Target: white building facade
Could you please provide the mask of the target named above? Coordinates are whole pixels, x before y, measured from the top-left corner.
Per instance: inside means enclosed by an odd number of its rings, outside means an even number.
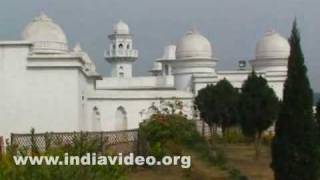
[[[164,56],[154,62],[154,66],[151,71],[152,76],[133,77],[133,63],[138,60],[138,50],[134,49],[134,43],[128,25],[121,21],[114,26],[113,33],[109,36],[110,44],[105,53],[105,58],[112,68],[110,76],[104,77],[96,72],[95,64],[79,45],[70,51],[68,46],[67,39],[62,29],[48,17],[43,14],[34,19],[24,30],[20,41],[0,41],[0,105],[0,136],[9,137],[10,133],[28,133],[32,127],[38,132],[106,131],[132,129],[137,128],[141,122],[149,116],[148,108],[154,105],[159,105],[161,100],[172,100],[176,98],[184,103],[184,111],[189,117],[193,117],[193,99],[199,90],[209,84],[214,84],[220,80],[226,78],[236,87],[240,88],[243,82],[253,68],[261,75],[265,77],[278,96],[282,97],[283,84],[286,78],[287,64],[290,48],[287,40],[275,32],[269,32],[257,43],[256,52],[256,57],[250,61],[250,66],[231,71],[218,71],[215,67],[219,60],[215,55],[210,42],[197,31],[190,31],[175,45],[170,45],[165,48]]]

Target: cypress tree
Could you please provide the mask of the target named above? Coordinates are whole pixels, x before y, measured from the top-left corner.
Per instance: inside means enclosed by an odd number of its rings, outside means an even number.
[[[300,45],[300,35],[297,26],[296,19],[293,24],[292,33],[289,42],[291,47],[288,65],[288,72],[284,87],[283,101],[281,106],[278,120],[276,123],[276,134],[273,140],[272,147],[272,162],[271,166],[274,171],[275,180],[318,180],[318,175],[319,166],[318,162],[319,152],[317,141],[317,136],[316,125],[313,116],[313,112],[312,108],[313,104],[313,94],[307,75],[307,69],[304,63],[304,58],[301,46]]]
[[[318,102],[317,101],[316,112],[316,116],[315,114],[316,121],[318,125],[319,130],[318,128],[319,134],[320,132],[320,98]]]

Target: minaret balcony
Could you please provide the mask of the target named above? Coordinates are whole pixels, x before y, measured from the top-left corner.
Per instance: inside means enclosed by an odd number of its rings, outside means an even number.
[[[132,49],[119,49],[115,50],[109,50],[105,52],[105,58],[113,58],[122,57],[126,58],[124,57],[134,58],[138,58],[138,50]]]

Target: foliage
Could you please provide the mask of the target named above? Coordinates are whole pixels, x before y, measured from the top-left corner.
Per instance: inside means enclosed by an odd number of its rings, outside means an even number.
[[[196,153],[202,160],[208,162],[209,165],[217,166],[226,171],[230,174],[230,179],[245,179],[245,176],[242,176],[241,173],[230,166],[226,164],[226,158],[223,150],[218,147],[215,143],[211,143],[202,137],[201,137],[196,128],[194,121],[187,119],[185,115],[179,111],[166,111],[160,110],[162,109],[166,109],[166,105],[171,104],[167,102],[162,106],[149,119],[145,121],[140,125],[139,132],[140,137],[143,141],[147,142],[148,146],[146,153],[148,155],[152,155],[158,158],[160,158],[166,155],[180,155],[184,153],[183,150],[187,149],[192,151]],[[175,104],[182,104],[175,101],[174,104],[169,106],[169,109],[175,109]],[[187,174],[191,172],[188,170]],[[235,171],[238,173],[233,173]]]
[[[196,129],[194,122],[185,118],[184,116],[176,114],[162,114],[158,113],[151,116],[150,120],[146,121],[140,125],[140,134],[146,139],[149,144],[150,149],[149,153],[150,153],[158,157],[162,157],[163,155],[172,153],[172,152],[180,154],[182,150],[175,146],[192,144],[192,143],[201,138]]]
[[[43,156],[41,155],[50,156],[59,156],[62,160],[65,153],[69,153],[69,156],[80,156],[85,154],[83,153],[93,152],[99,152],[99,147],[96,140],[88,137],[84,134],[79,137],[75,137],[72,143],[68,145],[64,145],[52,147],[48,146],[46,151],[43,152],[38,150],[39,149],[34,141],[32,141],[31,149],[26,149],[18,148],[14,145],[9,145],[5,154],[0,160],[0,179],[15,180],[23,180],[27,179],[34,180],[53,180],[57,179],[62,180],[85,180],[89,179],[96,180],[104,179],[108,180],[120,179],[124,179],[124,167],[117,165],[108,165],[104,166],[98,165],[87,166],[83,165],[65,166],[59,166],[61,165],[53,166],[44,165],[35,166],[31,165],[29,161],[27,165],[20,166],[15,164],[13,158],[14,155],[29,156]],[[34,138],[33,134],[31,139]],[[32,134],[35,132],[32,130]]]
[[[257,76],[254,70],[248,78],[244,83],[242,87],[242,92],[240,96],[240,101],[239,110],[241,117],[240,123],[241,125],[242,131],[246,136],[255,138],[256,152],[256,156],[258,159],[260,150],[259,148],[261,140],[262,133],[272,125],[274,121],[277,117],[278,110],[278,106],[279,102],[272,88],[268,86],[266,79],[260,76]]]
[[[216,124],[222,128],[224,135],[225,129],[237,123],[238,116],[237,107],[239,94],[237,89],[233,87],[229,81],[224,79],[220,81],[214,86],[209,84],[206,88],[199,91],[198,95],[195,100],[195,103],[199,109],[201,118],[212,128],[213,125]]]
[[[226,143],[230,143],[234,144],[235,143],[243,143],[248,142],[248,140],[243,134],[239,128],[233,127],[234,128],[229,128],[225,133],[223,137],[221,137],[223,142]]]
[[[276,180],[314,180],[319,179],[319,145],[315,142],[317,142],[316,126],[313,117],[312,107],[313,105],[313,95],[307,75],[307,69],[304,63],[304,58],[301,46],[300,45],[300,35],[295,21],[293,25],[292,33],[289,40],[291,48],[288,65],[288,76],[284,86],[284,95],[278,120],[276,123],[276,134],[273,141],[272,148],[272,168],[273,168]]]
[[[240,121],[242,130],[244,134],[251,137],[255,137],[258,134],[262,134],[262,132],[270,127],[273,123],[277,116],[278,104],[278,100],[272,88],[268,86],[266,79],[260,76],[257,76],[254,70],[244,83],[242,88],[242,92],[240,96],[240,109],[241,119]]]
[[[320,98],[316,106],[316,115],[315,116],[317,124],[318,124],[319,130],[320,132]]]
[[[213,111],[211,111],[213,95],[215,90],[213,89],[215,89],[214,85],[210,84],[206,86],[206,88],[201,89],[198,93],[197,97],[195,99],[195,104],[200,112],[200,116],[202,119],[202,120],[206,122],[211,129],[212,129],[215,123],[216,123],[214,117],[215,117]]]
[[[160,99],[160,103],[158,107],[154,102],[150,107],[149,106],[148,113],[155,114],[177,114],[182,116],[186,116],[183,111],[184,107],[184,103],[176,98],[172,98],[172,100],[167,101],[163,99]]]
[[[248,178],[242,175],[240,171],[236,169],[231,169],[229,172],[230,175],[228,179],[231,180],[248,180]]]

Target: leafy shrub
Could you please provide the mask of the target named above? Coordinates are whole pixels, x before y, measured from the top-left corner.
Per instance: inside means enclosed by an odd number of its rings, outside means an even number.
[[[194,142],[201,139],[201,138],[196,129],[194,122],[185,118],[184,116],[176,114],[162,114],[158,113],[153,115],[152,115],[150,119],[141,124],[140,129],[140,134],[147,142],[149,147],[147,151],[153,155],[160,158],[164,155],[173,154],[181,154],[182,150],[181,145],[187,145],[191,146]]]
[[[208,143],[205,139],[201,137],[196,128],[194,121],[189,120],[184,117],[185,116],[173,114],[161,114],[159,113],[154,115],[147,121],[141,124],[140,129],[140,134],[146,141],[148,145],[147,152],[148,155],[152,155],[158,158],[160,158],[166,155],[182,155],[183,148],[187,148],[197,153],[204,160],[214,165],[220,166],[224,166],[226,159],[223,151],[216,147]]]
[[[74,138],[72,143],[68,145],[61,145],[53,147],[48,146],[46,151],[42,152],[38,151],[37,145],[33,142],[31,149],[27,149],[19,148],[13,145],[8,145],[7,150],[0,160],[0,179],[13,180],[23,180],[27,179],[34,180],[53,180],[57,179],[62,180],[89,180],[87,179],[98,180],[102,179],[111,180],[118,180],[124,179],[124,167],[117,165],[112,166],[110,165],[104,166],[94,165],[86,166],[82,165],[76,166],[59,166],[61,165],[54,166],[42,165],[36,166],[32,166],[29,162],[27,165],[21,166],[15,165],[13,158],[14,155],[20,155],[24,156],[29,155],[36,156],[40,156],[44,155],[49,156],[59,156],[62,160],[65,153],[69,153],[69,156],[81,156],[85,153],[91,153],[96,152],[98,155],[99,147],[96,139],[90,138],[84,134],[78,137]]]
[[[226,130],[222,138],[225,143],[242,143],[247,141],[247,138],[244,136],[239,128],[233,127],[235,128],[230,128]]]

